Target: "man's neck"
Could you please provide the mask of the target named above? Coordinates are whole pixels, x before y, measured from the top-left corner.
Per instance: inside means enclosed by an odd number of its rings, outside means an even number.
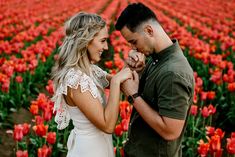
[[[173,43],[170,38],[166,35],[164,36],[161,37],[163,38],[158,38],[158,39],[155,46],[155,53],[159,53],[160,52],[173,44]]]

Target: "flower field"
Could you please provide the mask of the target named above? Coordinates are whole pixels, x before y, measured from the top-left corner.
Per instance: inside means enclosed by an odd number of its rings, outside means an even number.
[[[80,11],[90,12],[100,14],[107,22],[110,35],[109,42],[109,51],[103,53],[103,60],[98,65],[113,75],[122,68],[130,48],[128,44],[118,31],[115,31],[114,26],[117,18],[123,9],[131,2],[142,2],[154,11],[163,27],[170,37],[178,39],[180,45],[193,69],[196,83],[193,103],[190,110],[190,114],[183,143],[183,156],[188,157],[235,157],[235,73],[234,69],[235,59],[235,0],[229,0],[149,0],[98,0],[94,1],[90,0],[39,0],[0,0],[0,7],[0,121],[0,147],[5,149],[0,152],[0,156],[35,157],[66,156],[66,143],[72,124],[64,130],[57,130],[54,120],[53,104],[50,99],[54,92],[53,86],[50,77],[51,69],[57,58],[58,49],[64,38],[63,24],[71,16]],[[128,125],[132,108],[123,95],[120,99],[120,115],[113,136],[114,151],[117,157],[124,156],[123,145],[127,137]],[[19,114],[20,109],[25,109],[29,114],[30,121],[22,118],[20,124],[11,119],[12,114]],[[8,141],[13,143],[10,147],[6,147]],[[107,98],[110,91],[106,90]],[[5,136],[9,137],[6,141]]]

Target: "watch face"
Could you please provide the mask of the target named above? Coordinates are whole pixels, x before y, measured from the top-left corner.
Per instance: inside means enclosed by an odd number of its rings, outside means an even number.
[[[127,101],[128,99],[128,102],[132,104],[134,101],[132,97],[133,96],[128,96]]]

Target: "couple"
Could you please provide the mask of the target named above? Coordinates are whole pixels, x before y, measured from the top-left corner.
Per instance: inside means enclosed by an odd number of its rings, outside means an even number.
[[[72,17],[66,24],[66,35],[59,54],[59,58],[53,70],[53,78],[56,91],[53,100],[55,103],[54,109],[56,112],[55,120],[58,125],[58,129],[63,129],[68,126],[70,119],[72,119],[74,127],[70,134],[67,142],[68,152],[67,157],[114,157],[112,140],[112,136],[118,116],[119,110],[119,103],[120,89],[128,98],[128,100],[134,107],[131,117],[128,135],[128,139],[124,147],[125,157],[176,157],[181,156],[181,144],[189,109],[192,102],[194,87],[194,81],[193,72],[187,60],[184,56],[178,44],[177,40],[171,40],[160,25],[154,13],[147,7],[140,3],[134,3],[127,6],[118,19],[115,27],[132,46],[134,50],[130,51],[128,60],[126,61],[128,66],[113,76],[107,73],[94,64],[101,60],[101,55],[103,51],[108,49],[107,41],[108,37],[108,31],[104,20],[99,16],[95,14],[79,13]],[[104,88],[110,88],[110,93],[108,101],[105,101]],[[147,64],[145,65],[143,54],[149,57]],[[136,70],[141,74],[140,81]]]

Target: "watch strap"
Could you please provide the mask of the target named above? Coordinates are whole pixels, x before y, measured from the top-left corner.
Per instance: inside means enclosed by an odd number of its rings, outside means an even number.
[[[136,93],[132,95],[133,99],[137,98],[139,95],[140,94]]]

